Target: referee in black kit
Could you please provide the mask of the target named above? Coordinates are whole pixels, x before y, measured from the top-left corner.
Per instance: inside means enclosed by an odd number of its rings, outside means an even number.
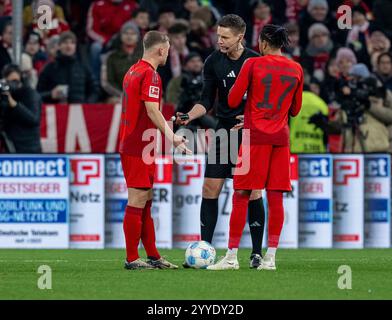
[[[237,109],[230,109],[227,102],[229,91],[237,77],[245,60],[249,58],[259,56],[256,52],[244,47],[242,43],[247,25],[239,15],[229,14],[222,17],[218,24],[217,35],[219,50],[214,51],[206,60],[203,71],[203,89],[199,103],[195,104],[185,117],[189,117],[186,121],[182,113],[177,113],[176,123],[180,125],[186,125],[191,121],[202,116],[214,106],[215,98],[218,91],[218,103],[216,113],[218,121],[215,131],[222,129],[227,131],[227,137],[230,137],[230,131],[238,122],[244,113],[245,99]],[[218,198],[226,178],[232,178],[232,170],[235,166],[228,155],[220,164],[220,148],[224,152],[231,152],[228,148],[230,142],[218,137],[212,142],[216,144],[216,148],[211,148],[207,158],[203,187],[200,217],[201,231],[201,239],[211,243],[218,218]],[[260,265],[262,257],[261,251],[265,220],[265,216],[261,190],[254,190],[251,195],[248,208],[248,219],[252,241],[252,253],[250,259],[250,268],[256,268]],[[241,132],[238,136],[238,147],[240,146],[241,138]],[[238,150],[231,150],[238,156]],[[185,262],[183,267],[188,267]],[[211,159],[216,159],[214,163]]]

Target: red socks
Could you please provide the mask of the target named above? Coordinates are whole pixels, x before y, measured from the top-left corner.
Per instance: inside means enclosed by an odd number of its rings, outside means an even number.
[[[283,196],[283,192],[277,191],[267,191],[268,209],[268,248],[278,248],[279,240],[284,220]]]
[[[142,225],[141,239],[146,252],[148,257],[151,258],[159,259],[160,255],[156,247],[156,241],[154,224],[153,220],[151,216],[151,210],[152,200],[147,201],[144,210],[143,208]]]
[[[232,211],[230,219],[229,242],[228,247],[229,249],[238,248],[241,239],[242,233],[246,223],[247,212],[250,195],[248,194],[243,195],[236,191],[235,190],[233,197],[232,203],[233,203],[232,207]]]
[[[123,223],[123,228],[125,237],[126,245],[127,261],[131,262],[139,258],[138,251],[138,247],[141,235],[142,229],[142,217],[143,209],[129,206],[126,206],[124,218]]]
[[[151,258],[159,259],[160,257],[156,247],[155,240],[156,240],[155,235],[154,223],[151,214],[151,208],[152,200],[146,202],[144,209],[128,206],[126,208],[123,223],[123,228],[125,236],[126,244],[127,261],[131,262],[139,258],[138,249],[140,238],[147,253],[147,256]]]

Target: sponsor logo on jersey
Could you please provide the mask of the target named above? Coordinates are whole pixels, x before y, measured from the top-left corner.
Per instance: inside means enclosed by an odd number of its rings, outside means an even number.
[[[236,76],[233,70],[226,76],[229,77],[235,78]]]
[[[150,86],[149,89],[149,97],[154,98],[160,99],[159,98],[159,94],[160,90],[159,87],[154,86]]]

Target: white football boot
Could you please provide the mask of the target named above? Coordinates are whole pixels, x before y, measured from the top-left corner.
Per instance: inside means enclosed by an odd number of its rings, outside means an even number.
[[[266,254],[263,258],[260,265],[257,269],[258,270],[276,270],[275,260],[275,256],[270,254]]]
[[[238,270],[239,268],[239,263],[236,254],[233,254],[227,253],[225,257],[224,257],[219,261],[216,264],[208,266],[207,269],[208,270],[215,270],[213,271],[222,270]]]

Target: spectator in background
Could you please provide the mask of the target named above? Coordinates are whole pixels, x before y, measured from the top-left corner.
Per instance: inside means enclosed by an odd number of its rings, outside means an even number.
[[[370,8],[366,2],[362,0],[343,0],[342,3],[338,3],[338,5],[347,5],[352,8],[356,6],[361,7],[365,12],[366,18],[370,20],[374,19]],[[341,14],[337,13],[337,17],[340,17],[340,15]],[[340,2],[342,1],[337,1]],[[369,0],[371,1],[373,0]]]
[[[0,110],[4,110],[4,131],[7,137],[11,141],[16,153],[41,153],[40,139],[41,101],[39,94],[28,85],[23,82],[23,77],[22,72],[17,65],[9,64],[3,68],[2,75],[4,80],[9,84],[10,88],[9,92],[0,94],[7,96],[1,100]]]
[[[369,41],[367,42],[368,46],[368,52],[370,57],[371,67],[372,70],[376,70],[377,61],[380,54],[385,52],[389,52],[391,48],[391,42],[389,38],[380,30],[374,30],[370,35]]]
[[[87,34],[91,41],[92,41],[90,49],[91,66],[94,74],[97,79],[100,79],[100,70],[101,62],[100,57],[103,48],[113,36],[120,31],[122,25],[127,21],[131,19],[133,11],[137,8],[136,0],[100,0],[92,3],[89,9],[87,20]]]
[[[156,26],[152,29],[165,33],[168,33],[169,28],[175,23],[176,17],[174,9],[168,6],[165,6],[160,9]]]
[[[309,43],[304,52],[301,58],[301,62],[304,68],[310,76],[318,79],[319,81],[323,81],[325,76],[325,70],[326,64],[330,58],[332,52],[334,48],[334,45],[330,37],[330,33],[326,26],[320,23],[315,23],[309,28],[308,33]]]
[[[311,82],[307,86],[305,83],[302,99],[302,107],[300,113],[295,117],[290,117],[290,149],[292,153],[326,153],[326,137],[321,129],[312,122],[316,115],[328,116],[328,107],[324,101],[317,94],[310,89]],[[313,80],[317,83],[317,80]]]
[[[60,37],[58,36],[52,36],[48,41],[46,45],[46,52],[48,56],[48,63],[51,62],[55,61],[59,48],[59,41]]]
[[[146,32],[147,33],[150,29],[150,17],[149,12],[145,9],[141,8],[137,8],[132,14],[132,22],[138,27],[141,40],[144,36]]]
[[[327,0],[309,0],[306,13],[305,11],[299,21],[300,29],[300,45],[304,48],[306,48],[309,40],[308,35],[308,31],[311,26],[315,23],[319,23],[324,24],[329,31],[331,38],[335,41],[337,41],[343,44],[346,38],[344,30],[337,30],[337,24],[335,18],[334,20],[329,10],[329,6]]]
[[[184,64],[184,69],[181,75],[180,90],[176,112],[188,113],[196,103],[200,100],[203,84],[202,74],[203,66],[204,65],[200,55],[196,53],[190,53],[186,58]],[[215,128],[216,124],[214,117],[208,114],[206,114],[201,117],[190,122],[187,126],[191,129],[196,129],[200,127],[207,128]]]
[[[158,71],[161,77],[162,81],[163,90],[166,91],[167,83],[174,77],[178,77],[182,71],[182,67],[186,57],[190,51],[186,45],[187,41],[187,37],[188,27],[185,23],[181,22],[177,22],[169,28],[168,33],[170,40],[171,47],[170,45],[169,55],[165,66],[159,67]]]
[[[3,16],[12,16],[12,0],[0,0],[0,17]]]
[[[326,67],[325,78],[321,85],[320,96],[328,105],[332,103],[335,99],[335,92],[340,73],[340,71],[335,58],[331,57],[328,61]]]
[[[321,91],[321,97],[326,101],[330,108],[328,119],[331,123],[337,124],[341,119],[341,112],[339,103],[337,103],[338,97],[337,99],[338,93],[343,85],[349,81],[351,68],[358,62],[354,53],[351,49],[343,47],[337,51],[335,59],[331,58],[327,65],[327,76],[323,83]],[[329,127],[325,127],[326,133],[328,137],[328,141],[329,151],[334,153],[337,152],[342,152],[344,138],[343,140],[342,132],[333,125]],[[322,120],[321,124],[325,124],[327,122]]]
[[[12,61],[12,31],[13,33],[12,26],[12,22],[10,19],[5,21],[0,31],[1,38],[0,51],[0,68],[2,69],[6,64],[10,64]],[[27,53],[22,53],[21,58],[20,69],[23,74],[25,78],[26,85],[29,85],[35,88],[37,81],[37,74],[33,68],[31,57]]]
[[[10,53],[9,50],[12,46],[12,23],[11,19],[6,19],[0,26],[0,70],[2,70],[4,66],[11,63],[12,62],[12,58]]]
[[[347,85],[343,83],[339,89],[343,94],[339,102],[342,106],[339,115],[335,121],[328,123],[328,126],[333,126],[341,131],[344,143],[342,151],[347,153],[360,152],[391,152],[392,130],[392,95],[389,90],[383,91],[380,83],[377,84],[379,90],[371,95],[360,100],[360,109],[362,113],[361,115],[358,110],[353,113],[354,115],[349,116],[353,107],[343,107],[344,102],[351,105],[354,100],[353,95],[355,95]],[[366,79],[374,79],[374,84],[378,81],[372,77],[365,64],[355,64],[349,72],[351,82],[355,82],[362,81]]]
[[[210,11],[213,16],[215,22],[219,19],[221,15],[214,5],[212,5],[211,1],[207,1],[207,6],[204,2],[204,6],[201,5],[201,1],[199,0],[184,0],[183,3],[183,11],[181,17],[182,18],[189,21],[192,15],[193,14],[200,10],[201,8],[206,7]]]
[[[53,0],[33,0],[31,4],[25,7],[23,11],[23,22],[25,29],[25,33],[28,33],[32,31],[39,33],[43,43],[46,44],[49,38],[55,35],[59,35],[63,32],[70,30],[69,24],[65,19],[63,10],[61,6],[55,4]],[[38,18],[41,16],[38,9],[42,6],[48,6],[53,14],[51,23],[49,24],[49,28],[40,28],[38,25]]]
[[[36,88],[38,81],[38,74],[33,65],[32,59],[27,53],[23,52],[21,56],[20,70],[21,70],[24,80],[25,85],[29,85],[34,89]]]
[[[98,101],[99,89],[96,81],[93,75],[87,66],[83,65],[76,55],[77,41],[75,34],[71,32],[65,32],[61,34],[59,41],[59,52],[55,61],[46,65],[40,74],[37,88],[42,97],[43,101],[49,103],[94,103]]]
[[[199,73],[200,75],[204,64],[202,59],[200,55],[196,52],[190,52],[188,56],[184,59],[184,66],[181,75],[174,77],[169,81],[166,92],[166,102],[172,104],[177,108],[179,103],[180,95],[182,95],[182,81],[185,74],[196,75],[196,80]],[[195,82],[198,83],[198,81]]]
[[[180,17],[183,9],[183,1],[185,0],[139,0],[139,4],[140,6],[148,11],[150,15],[151,21],[157,21],[159,20],[159,16],[163,8],[163,10],[167,10],[169,7],[174,13],[174,15]]]
[[[259,52],[258,43],[259,36],[261,31],[266,24],[278,24],[273,17],[271,13],[271,5],[270,1],[264,0],[258,0],[251,6],[252,14],[253,12],[251,21],[247,25],[247,31],[245,36],[247,41],[247,46],[257,52]]]
[[[334,83],[334,87],[330,89],[333,93],[335,99],[336,101],[336,94],[341,91],[341,87],[350,80],[351,77],[350,72],[353,66],[357,64],[357,60],[355,54],[350,48],[342,47],[337,51],[336,56],[336,64],[339,70],[338,77]]]
[[[383,84],[386,88],[392,91],[392,55],[389,51],[384,53],[380,54],[377,61],[377,66],[376,71],[375,73],[378,78]]]
[[[34,70],[39,74],[45,64],[47,63],[48,59],[47,53],[43,51],[41,47],[41,39],[39,34],[33,31],[34,32],[29,33],[27,36],[25,44],[25,53],[29,55],[31,57],[33,65]]]
[[[191,16],[189,26],[190,24],[190,31],[187,36],[188,42],[188,46],[191,51],[197,52],[202,56],[203,60],[206,59],[209,54],[211,54],[214,49],[216,42],[216,33],[214,29],[215,22],[212,13],[209,8],[205,6],[192,13]]]
[[[346,46],[352,49],[356,55],[358,61],[365,64],[370,68],[370,58],[367,49],[367,43],[369,40],[369,29],[370,23],[366,17],[366,13],[365,9],[361,6],[355,6],[352,8],[353,20],[353,27],[348,33],[346,44]]]
[[[354,53],[351,49],[344,47],[342,47],[337,51],[336,56],[336,63],[339,70],[339,78],[347,79],[350,75],[350,71],[355,64],[357,64],[357,59]]]
[[[181,17],[182,18],[186,20],[189,20],[191,16],[191,14],[195,12],[201,8],[200,2],[197,0],[184,0],[183,3],[183,13]]]
[[[308,3],[308,0],[285,0],[286,3],[285,14],[286,17],[288,22],[293,22],[298,23],[299,18],[302,11],[305,10]]]
[[[321,92],[321,82],[317,78],[313,77],[309,79],[308,91],[309,91],[317,95],[318,96],[320,96]]]
[[[302,49],[299,44],[299,27],[297,23],[295,22],[290,22],[285,25],[285,26],[288,32],[289,42],[289,46],[283,50],[284,55],[293,60],[299,63],[300,63],[301,59]]]
[[[101,78],[102,87],[110,97],[108,103],[116,103],[120,102],[122,91],[122,84],[124,76],[131,66],[137,62],[142,57],[143,51],[139,30],[137,26],[132,22],[127,22],[122,27],[118,38],[116,42],[114,51],[110,52],[102,65]]]

